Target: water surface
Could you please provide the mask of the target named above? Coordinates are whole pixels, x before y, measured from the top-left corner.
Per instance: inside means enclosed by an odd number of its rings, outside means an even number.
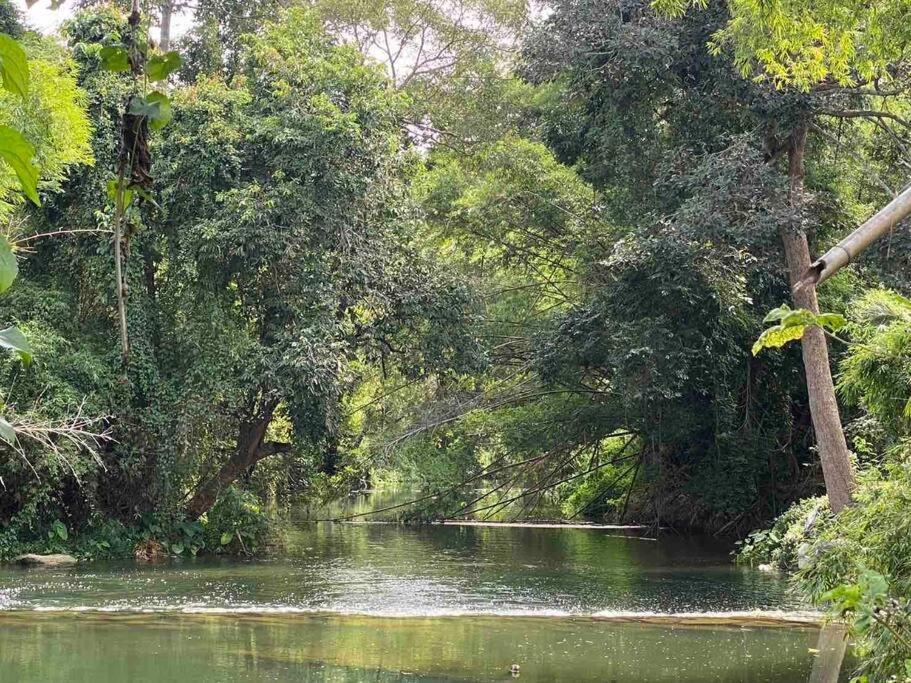
[[[118,683],[122,681],[511,681],[510,665],[520,664],[519,681],[609,681],[790,683],[810,681],[815,663],[816,628],[784,626],[775,620],[811,616],[779,577],[732,565],[728,548],[712,540],[664,536],[658,541],[605,529],[421,526],[295,522],[286,527],[277,553],[262,559],[177,559],[149,566],[128,562],[96,562],[51,571],[0,566],[0,681]],[[647,615],[677,616],[678,624],[618,623],[616,617],[640,619]],[[775,621],[778,625],[719,623],[731,615]],[[692,627],[691,616],[713,617],[712,626]]]
[[[8,613],[0,615],[0,679],[25,683],[102,683],[186,681],[213,683],[228,681],[329,681],[333,682],[450,681],[588,682],[713,683],[809,683],[815,662],[808,649],[816,645],[816,632],[810,629],[675,628],[599,622],[588,619],[506,618],[387,618],[330,615],[262,616],[199,615],[61,614]],[[517,680],[508,671],[514,662],[521,666]]]
[[[103,609],[168,610],[235,609],[251,611],[308,611],[421,616],[468,614],[559,615],[591,615],[615,612],[656,612],[660,613],[803,610],[780,577],[732,565],[726,549],[704,541],[672,536],[656,542],[602,530],[423,526],[321,523],[300,525],[286,533],[286,547],[280,556],[262,560],[179,559],[160,565],[139,565],[133,562],[98,562],[61,570],[29,571],[0,567],[0,609]]]

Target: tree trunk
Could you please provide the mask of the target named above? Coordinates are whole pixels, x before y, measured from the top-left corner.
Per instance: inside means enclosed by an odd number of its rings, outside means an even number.
[[[802,352],[811,414],[830,507],[836,513],[850,504],[855,485],[854,472],[841,423],[829,361],[827,343],[823,330],[815,326],[807,329],[802,340]],[[799,225],[782,227],[780,231],[792,288],[798,284],[811,263],[806,234]],[[791,207],[798,211],[803,201],[804,157],[807,130],[805,126],[798,126],[791,134],[789,149],[789,200]],[[794,306],[819,313],[815,284],[808,284],[793,290]]]
[[[129,363],[129,340],[127,314],[127,304],[128,290],[125,275],[123,252],[123,242],[124,202],[122,186],[124,181],[124,175],[121,170],[119,182],[121,189],[118,189],[114,221],[114,233],[113,237],[116,295],[118,322],[121,344],[121,355],[122,367],[126,368]]]
[[[160,5],[160,28],[159,45],[162,52],[169,52],[170,44],[170,40],[171,20],[174,8],[174,4],[173,0],[164,0]]]
[[[339,455],[338,441],[337,437],[333,435],[329,440],[324,450],[320,470],[328,476],[333,476],[338,473]]]
[[[239,431],[235,450],[230,458],[213,477],[202,483],[196,490],[185,508],[186,515],[191,520],[196,519],[212,507],[223,490],[229,486],[259,461],[272,454],[290,451],[290,444],[263,441],[276,406],[271,402],[254,418],[242,422]]]

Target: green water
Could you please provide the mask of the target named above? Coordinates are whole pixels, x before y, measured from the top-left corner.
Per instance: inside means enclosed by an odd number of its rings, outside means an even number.
[[[258,560],[181,559],[158,565],[138,565],[132,562],[101,562],[54,570],[28,570],[0,566],[0,681],[258,681],[512,681],[508,667],[517,662],[521,681],[682,681],[781,683],[810,680],[817,634],[812,627],[701,627],[616,623],[610,619],[655,615],[780,618],[807,612],[778,577],[731,565],[727,549],[709,541],[670,536],[657,541],[602,530],[336,524],[296,522],[286,530],[280,553]]]
[[[807,650],[817,642],[812,630],[668,628],[632,625],[613,625],[585,619],[478,618],[396,619],[357,616],[313,615],[291,617],[174,615],[86,615],[70,614],[0,615],[2,681],[82,682],[101,683],[149,681],[511,681],[510,666],[518,662],[522,682],[569,681],[575,682],[646,681],[658,683],[749,682],[808,683],[814,662]]]

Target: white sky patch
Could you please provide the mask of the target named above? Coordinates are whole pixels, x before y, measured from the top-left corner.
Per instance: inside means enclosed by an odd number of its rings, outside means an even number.
[[[45,34],[50,34],[56,32],[64,21],[72,17],[75,11],[75,0],[66,0],[56,10],[52,9],[50,0],[39,0],[29,9],[26,4],[26,0],[13,0],[13,4],[20,10],[27,26]],[[192,27],[192,13],[184,12],[174,16],[172,20],[171,35],[172,41],[178,39]],[[157,28],[153,27],[151,31],[153,39],[157,39]]]
[[[28,10],[25,0],[14,0],[13,4],[21,11],[27,25],[43,33],[53,33],[60,25],[64,21],[73,15],[74,0],[65,1],[62,6],[55,10],[50,9],[50,0],[40,0]]]

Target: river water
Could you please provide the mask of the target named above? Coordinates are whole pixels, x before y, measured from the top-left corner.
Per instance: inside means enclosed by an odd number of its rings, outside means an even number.
[[[709,541],[669,536],[654,540],[609,529],[585,529],[298,522],[287,528],[280,553],[258,560],[181,559],[155,565],[103,561],[60,570],[0,569],[0,681],[90,681],[96,683],[131,681],[514,681],[510,666],[519,665],[519,681],[637,681],[790,683],[818,678],[817,629],[800,622],[814,617],[789,594],[782,578],[731,565],[728,549]]]

